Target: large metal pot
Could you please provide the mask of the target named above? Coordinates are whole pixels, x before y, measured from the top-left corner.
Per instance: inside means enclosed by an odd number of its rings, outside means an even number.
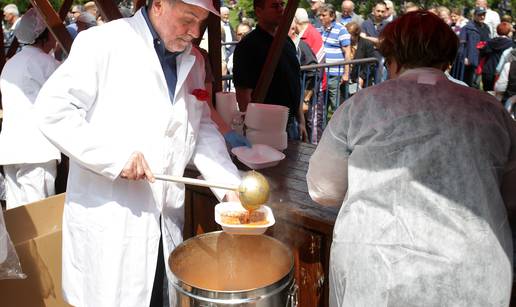
[[[173,275],[172,283],[175,289],[175,300],[177,306],[292,306],[297,306],[297,287],[294,281],[294,263],[292,254],[289,248],[278,240],[265,235],[255,236],[233,235],[222,232],[213,232],[194,237],[184,242],[173,251],[169,258],[169,266]]]

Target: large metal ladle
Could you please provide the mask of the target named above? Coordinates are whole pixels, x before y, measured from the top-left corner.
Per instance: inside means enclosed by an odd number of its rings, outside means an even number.
[[[191,185],[218,188],[236,191],[238,194],[243,207],[250,211],[257,209],[268,201],[270,193],[270,188],[267,179],[261,174],[255,171],[248,171],[243,177],[239,186],[211,182],[204,180],[182,177],[158,174],[155,174],[154,177],[159,180],[178,182]]]

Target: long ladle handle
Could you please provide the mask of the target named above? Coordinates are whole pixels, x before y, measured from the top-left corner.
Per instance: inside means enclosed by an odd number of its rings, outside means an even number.
[[[196,179],[192,178],[182,177],[168,175],[158,174],[154,174],[155,179],[174,182],[178,182],[187,184],[191,185],[207,187],[218,188],[229,190],[237,190],[238,186],[234,185],[224,184],[211,182],[204,180]]]

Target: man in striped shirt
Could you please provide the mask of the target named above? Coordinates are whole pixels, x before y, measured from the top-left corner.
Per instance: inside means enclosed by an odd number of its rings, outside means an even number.
[[[326,63],[330,64],[345,60],[347,61],[351,60],[350,35],[344,26],[336,21],[336,16],[334,7],[330,4],[324,4],[320,9],[319,16],[322,26],[320,30],[323,40],[326,57]],[[349,78],[349,65],[330,66],[327,70],[328,82],[328,89],[327,108],[330,113],[334,112],[344,97],[344,90]]]

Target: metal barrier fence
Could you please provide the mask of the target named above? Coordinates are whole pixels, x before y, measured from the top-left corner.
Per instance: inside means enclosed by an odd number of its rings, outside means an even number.
[[[301,97],[305,105],[304,107],[308,133],[308,142],[316,144],[319,140],[326,125],[329,119],[338,106],[351,96],[362,89],[381,82],[383,75],[383,63],[380,59],[374,58],[366,58],[348,61],[341,61],[329,64],[320,64],[301,66]],[[222,79],[224,83],[223,91],[234,91],[234,87],[232,83],[233,75],[224,75]],[[345,70],[345,66],[349,66],[349,77],[347,82],[341,82],[342,76]],[[338,69],[332,69],[332,73],[329,73],[329,68],[336,68]],[[382,70],[377,68],[382,66]]]

